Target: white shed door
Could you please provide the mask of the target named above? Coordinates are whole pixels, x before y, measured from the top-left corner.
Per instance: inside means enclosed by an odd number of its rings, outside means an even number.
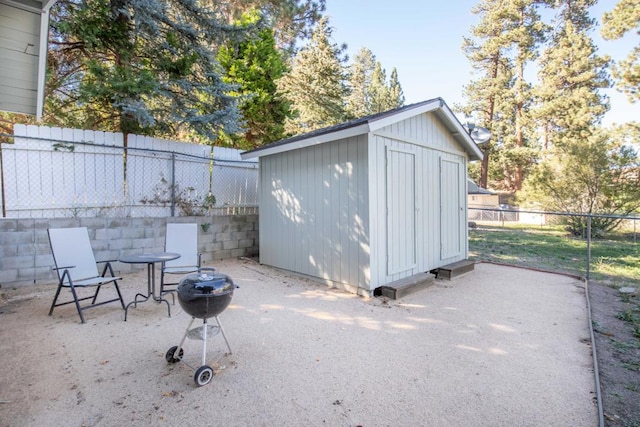
[[[461,166],[459,162],[440,159],[440,220],[441,260],[461,255],[462,249],[462,244],[461,239],[462,233],[461,224],[461,220],[463,212],[463,207],[461,203],[461,185],[460,170]]]
[[[416,235],[415,224],[416,220],[415,203],[415,154],[411,152],[387,148],[386,187],[387,195],[386,200],[387,222],[387,274],[390,275],[407,271],[416,267]]]

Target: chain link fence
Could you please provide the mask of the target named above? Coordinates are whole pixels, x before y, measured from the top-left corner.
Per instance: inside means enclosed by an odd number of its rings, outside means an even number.
[[[129,217],[158,217],[241,214],[256,214],[258,207],[258,162],[241,160],[238,150],[158,140],[130,135],[126,148],[120,134],[74,130],[65,134],[62,129],[58,136],[52,131],[50,137],[28,135],[2,135],[4,143],[0,145],[0,179],[2,218]],[[29,127],[39,132],[56,128]]]
[[[469,250],[471,259],[498,262],[545,270],[562,272],[600,281],[619,287],[640,285],[640,247],[638,241],[640,230],[640,217],[632,216],[606,215],[494,209],[469,208]],[[611,229],[603,229],[598,226],[604,223],[613,225]]]

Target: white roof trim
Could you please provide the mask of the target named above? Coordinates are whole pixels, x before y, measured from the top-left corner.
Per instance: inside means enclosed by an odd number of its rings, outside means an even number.
[[[21,2],[19,2],[12,0],[2,0],[0,3],[2,3],[16,8],[35,13],[40,13],[42,8],[35,6],[35,2],[29,2],[33,4],[33,5],[26,4]]]
[[[369,125],[365,123],[357,126],[320,135],[299,140],[289,143],[278,145],[255,152],[247,153],[241,153],[241,158],[244,160],[275,154],[288,151],[312,146],[335,140],[347,138],[364,134],[369,133]]]
[[[436,112],[441,118],[446,118],[445,122],[454,128],[449,130],[452,135],[468,152],[470,156],[470,160],[481,160],[484,155],[473,139],[456,118],[450,109],[444,105]]]
[[[272,147],[259,148],[240,154],[243,160],[261,157],[312,146],[332,141],[374,132],[392,124],[422,114],[432,112],[444,123],[448,131],[469,155],[469,160],[480,160],[484,157],[482,152],[442,99],[436,98],[413,108],[409,108],[377,118],[373,118],[355,126],[301,138],[292,142],[274,143]]]
[[[414,108],[409,109],[377,119],[371,120],[370,125],[371,131],[375,131],[390,125],[414,116],[435,110],[441,107],[442,101],[438,98],[424,105]]]

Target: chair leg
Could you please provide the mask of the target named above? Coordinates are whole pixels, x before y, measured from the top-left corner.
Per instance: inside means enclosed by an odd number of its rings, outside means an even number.
[[[164,270],[163,272],[164,266],[162,270],[161,269],[160,289],[159,295],[162,297],[165,294],[171,294],[172,298],[172,304],[175,305],[175,298],[173,290],[165,291],[164,288]]]
[[[52,303],[51,308],[50,306],[49,316],[51,316],[56,305],[57,300],[59,295],[61,291],[62,285],[63,284],[59,283],[57,290]]]
[[[125,309],[125,305],[123,299],[123,298],[120,291],[119,286],[116,280],[114,280],[114,284],[121,303],[122,308]]]
[[[78,297],[72,282],[71,283],[71,279],[69,282],[69,286],[72,293],[77,310],[81,320],[81,323],[85,324],[85,320],[84,317],[82,313],[82,309],[79,302]]]
[[[104,268],[102,273],[102,277],[106,277],[106,274],[108,270],[109,272],[111,277],[115,277],[112,267],[110,262],[107,262]],[[125,306],[123,298],[121,294],[117,280],[114,280],[113,282],[117,292],[122,308],[125,309]],[[93,302],[95,303],[95,297]],[[96,293],[96,298],[97,296],[97,291]]]
[[[96,291],[94,295],[91,303],[92,305],[95,304],[96,300],[97,300],[98,294],[100,290],[102,285],[98,285],[96,288]]]

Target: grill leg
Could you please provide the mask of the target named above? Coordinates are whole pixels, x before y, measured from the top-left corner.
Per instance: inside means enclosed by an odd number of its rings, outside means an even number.
[[[218,316],[215,316],[215,318],[222,334],[226,344],[229,350],[229,354],[232,354],[232,351],[230,345],[223,328],[219,319]]]
[[[190,322],[186,329],[185,334],[184,334],[182,339],[175,352],[176,355],[179,355],[185,341],[187,337],[187,335],[195,319],[195,317],[192,317]]]
[[[207,318],[203,319],[203,328],[202,333],[203,339],[202,360],[202,365],[206,365],[206,353],[207,341],[208,325]]]

